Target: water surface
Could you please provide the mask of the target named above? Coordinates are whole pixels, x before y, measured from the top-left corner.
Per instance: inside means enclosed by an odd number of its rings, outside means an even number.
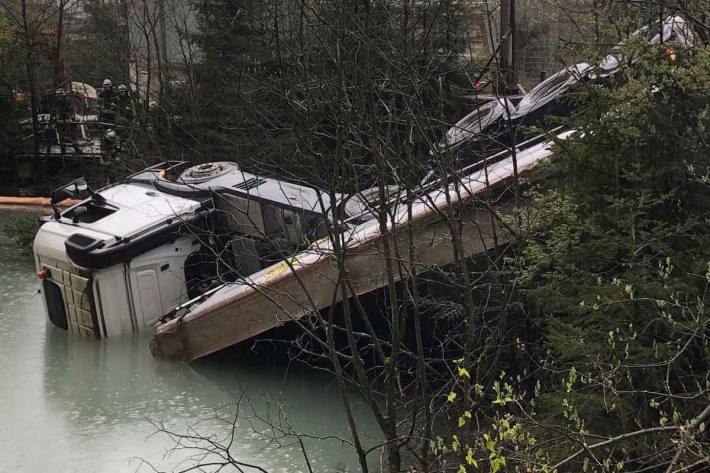
[[[174,445],[168,436],[156,433],[156,424],[164,423],[168,429],[182,434],[190,432],[222,438],[231,431],[230,426],[212,417],[233,417],[240,400],[240,417],[236,423],[233,455],[243,461],[260,465],[269,471],[293,472],[307,471],[294,438],[282,438],[280,444],[268,441],[281,434],[253,417],[254,413],[279,423],[282,429],[320,436],[349,437],[336,387],[330,378],[302,367],[268,363],[255,356],[212,357],[193,364],[176,363],[152,359],[148,347],[150,333],[123,336],[101,341],[84,339],[71,335],[48,324],[42,311],[33,261],[4,236],[0,234],[0,472],[134,472],[153,471],[145,461],[162,471],[170,471],[184,464],[188,451],[179,450],[171,454],[168,449]],[[311,440],[306,445],[314,471],[349,471],[356,463],[352,449],[338,440]],[[18,211],[0,210],[0,226],[16,215]],[[363,406],[356,403],[355,412],[359,419],[369,418]],[[283,414],[276,404],[283,405]]]

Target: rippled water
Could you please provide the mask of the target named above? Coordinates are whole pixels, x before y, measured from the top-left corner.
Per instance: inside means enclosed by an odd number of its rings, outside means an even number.
[[[254,414],[276,420],[279,413],[276,402],[282,403],[289,423],[295,431],[321,436],[349,437],[337,390],[331,379],[299,367],[273,366],[254,356],[234,357],[212,357],[193,364],[172,363],[153,359],[148,350],[149,333],[114,338],[102,341],[82,339],[48,325],[42,312],[32,258],[22,254],[4,235],[0,235],[0,472],[118,472],[153,471],[141,458],[162,471],[170,471],[185,461],[188,451],[167,452],[173,444],[166,435],[156,434],[155,424],[163,423],[173,431],[185,434],[191,425],[202,435],[214,434],[222,438],[231,431],[229,426],[214,419],[215,415],[235,416],[235,403],[241,399],[240,417],[236,424],[233,455],[244,462],[259,464],[267,470],[289,472],[308,471],[292,439],[284,439],[282,448],[268,441],[272,431],[263,423],[253,418]],[[339,441],[306,440],[306,445],[314,471],[341,471],[357,464],[351,448]],[[0,226],[16,213],[0,209]],[[363,406],[355,405],[356,414],[360,419],[369,418]]]

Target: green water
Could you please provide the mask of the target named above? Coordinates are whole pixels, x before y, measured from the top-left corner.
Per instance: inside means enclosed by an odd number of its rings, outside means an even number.
[[[324,437],[329,435],[349,438],[337,390],[330,377],[300,367],[266,363],[254,356],[234,357],[212,357],[193,365],[154,360],[148,350],[149,333],[124,336],[101,341],[78,338],[47,324],[43,313],[31,256],[24,255],[1,234],[0,243],[0,472],[132,472],[154,471],[144,460],[160,471],[169,471],[190,465],[188,455],[200,452],[181,450],[168,452],[173,443],[166,435],[156,433],[155,424],[163,422],[172,432],[185,433],[193,425],[199,434],[223,438],[232,431],[229,425],[214,419],[215,415],[234,416],[236,403],[241,398],[240,417],[236,423],[232,455],[239,460],[259,465],[271,472],[308,471],[292,438],[283,438],[280,446],[269,441],[274,432],[252,415],[278,420],[278,401],[294,431]],[[350,471],[356,462],[352,449],[338,440],[305,440],[313,471]],[[16,212],[0,209],[0,226]],[[355,412],[359,419],[369,418],[363,406],[356,403]]]

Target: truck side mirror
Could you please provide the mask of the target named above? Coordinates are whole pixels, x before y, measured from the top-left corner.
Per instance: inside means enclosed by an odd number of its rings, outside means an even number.
[[[60,213],[57,204],[70,196],[67,193],[64,189],[59,189],[51,191],[50,203],[52,207],[54,214],[54,219],[59,221],[60,217]]]

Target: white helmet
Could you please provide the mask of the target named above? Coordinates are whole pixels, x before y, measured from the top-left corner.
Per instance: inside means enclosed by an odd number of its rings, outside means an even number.
[[[105,137],[107,140],[114,141],[117,137],[116,133],[113,129],[109,129],[105,134]]]
[[[103,82],[103,88],[111,88],[112,86],[112,82],[109,78],[105,78]]]
[[[127,87],[123,84],[121,84],[117,87],[117,91],[120,92],[126,92],[128,91]]]

